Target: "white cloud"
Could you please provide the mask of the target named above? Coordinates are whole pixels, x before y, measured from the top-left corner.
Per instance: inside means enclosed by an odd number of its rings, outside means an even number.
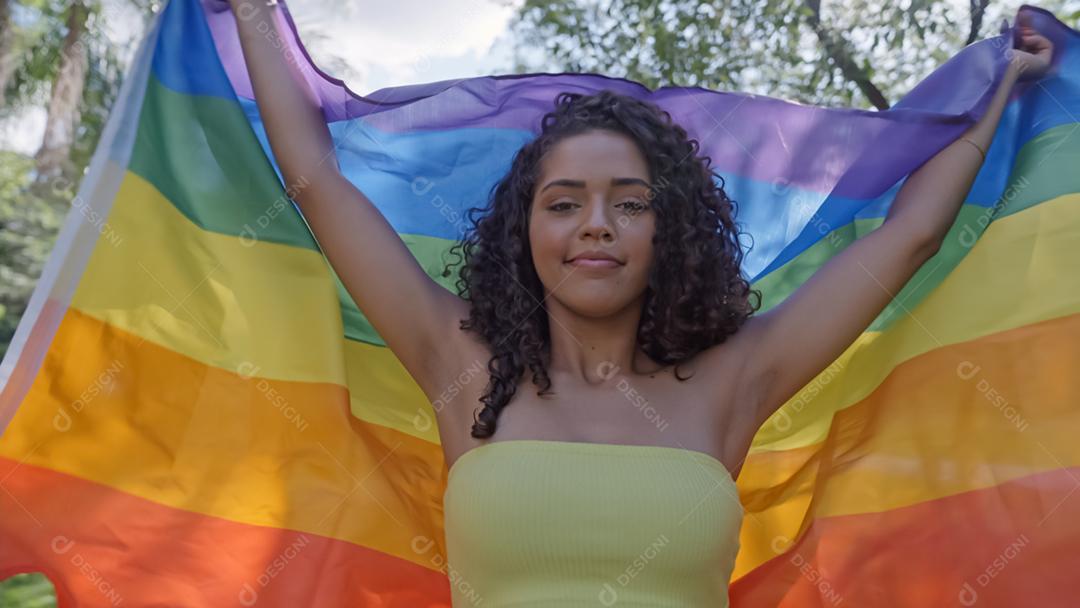
[[[482,75],[509,70],[510,54],[508,43],[495,45],[498,38],[507,34],[509,21],[516,8],[488,0],[399,0],[393,3],[357,2],[342,7],[332,0],[293,0],[290,6],[302,39],[321,68],[342,79],[361,95],[384,87]],[[344,74],[332,72],[335,56],[344,62]]]

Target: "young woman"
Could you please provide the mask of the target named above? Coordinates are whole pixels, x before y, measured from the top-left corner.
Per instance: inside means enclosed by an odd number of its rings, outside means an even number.
[[[782,304],[755,316],[759,301],[743,275],[733,206],[692,139],[662,109],[606,91],[589,96],[561,93],[536,139],[523,146],[458,252],[463,260],[456,296],[429,278],[370,200],[338,172],[330,134],[312,93],[266,32],[274,27],[274,6],[230,0],[238,21],[242,48],[273,152],[287,183],[309,182],[295,199],[350,295],[433,403],[450,479],[444,504],[450,575],[462,580],[490,606],[543,604],[725,606],[742,512],[733,483],[759,425],[850,345],[941,243],[980,167],[1014,82],[1042,75],[1050,67],[1051,43],[1022,22],[1022,43],[982,119],[907,178],[880,227],[836,255]],[[474,369],[487,369],[487,376],[462,384]],[[460,389],[447,403],[438,399],[448,387]],[[468,602],[455,583],[455,607]]]

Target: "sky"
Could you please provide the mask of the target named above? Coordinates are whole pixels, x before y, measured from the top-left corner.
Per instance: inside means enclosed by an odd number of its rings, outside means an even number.
[[[363,95],[385,87],[508,72],[513,58],[508,29],[510,19],[520,0],[496,2],[492,0],[399,0],[390,3],[368,0],[289,0],[289,6],[305,45],[320,68],[331,75],[343,79],[352,90]],[[45,108],[37,107],[0,124],[0,147],[32,155],[40,144],[45,122]],[[139,18],[124,0],[104,0],[106,35],[133,53],[143,34]]]
[[[289,4],[301,36],[316,62],[327,72],[345,80],[355,92],[366,94],[384,87],[435,81],[509,71],[512,60],[508,25],[515,8],[511,6],[501,6],[490,0],[396,0],[392,2],[359,2],[343,3],[338,0],[294,0]]]

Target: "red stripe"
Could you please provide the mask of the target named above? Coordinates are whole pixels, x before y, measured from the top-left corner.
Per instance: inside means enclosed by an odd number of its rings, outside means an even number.
[[[450,603],[449,579],[445,573],[353,544],[308,533],[243,524],[165,506],[65,474],[0,457],[0,579],[19,572],[39,570],[49,575],[56,587],[59,606],[171,606],[209,607],[246,605],[296,607],[301,606],[448,607]],[[443,566],[435,546],[427,547],[418,539],[416,549],[431,556],[433,569]]]
[[[1080,468],[1065,468],[1016,479],[991,487],[884,512],[822,518],[813,522],[806,534],[790,550],[763,564],[731,585],[732,607],[934,606],[1016,607],[1021,606],[1060,607],[1077,605],[1080,589]]]

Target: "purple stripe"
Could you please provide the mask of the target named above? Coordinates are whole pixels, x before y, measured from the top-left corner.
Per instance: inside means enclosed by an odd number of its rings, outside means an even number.
[[[278,27],[320,100],[328,122],[362,119],[371,127],[390,132],[478,127],[517,129],[538,133],[540,116],[551,109],[554,96],[561,91],[591,92],[607,88],[658,104],[698,140],[720,174],[738,174],[756,180],[854,199],[870,199],[878,196],[958,136],[982,115],[1008,61],[1001,50],[1006,34],[971,45],[920,83],[910,96],[888,111],[824,108],[755,95],[713,91],[697,87],[665,87],[652,92],[637,82],[595,74],[539,74],[488,76],[381,89],[367,96],[356,95],[343,82],[318,70],[300,41],[294,23],[286,8],[287,27]],[[254,97],[237,40],[235,19],[231,14],[205,11],[220,58],[238,96]]]

